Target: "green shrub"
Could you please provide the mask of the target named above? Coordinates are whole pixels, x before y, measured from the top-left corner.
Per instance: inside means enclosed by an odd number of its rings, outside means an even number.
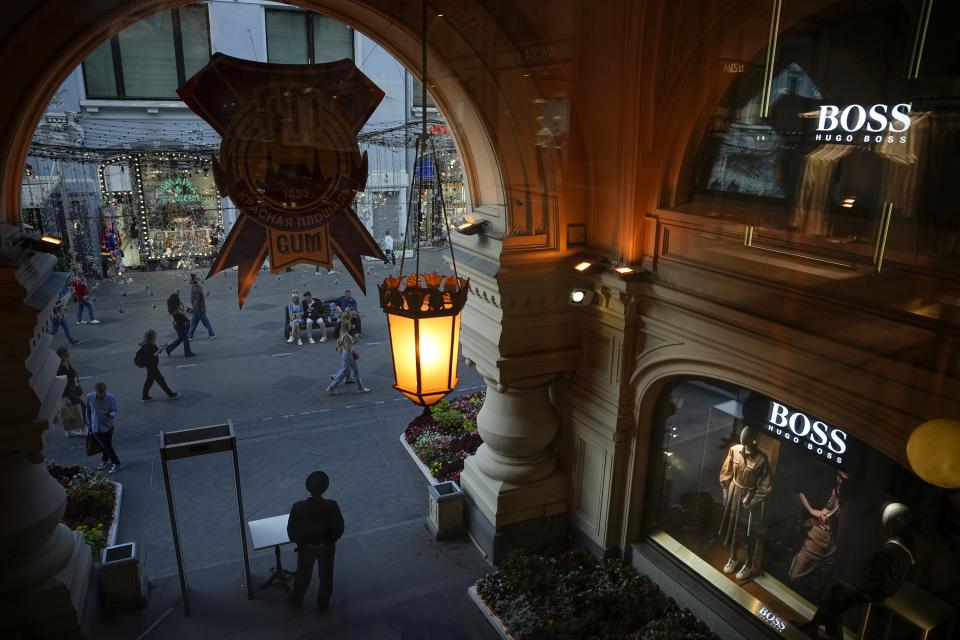
[[[83,536],[92,549],[94,556],[98,556],[100,551],[107,545],[107,532],[106,527],[102,524],[98,524],[93,526],[83,525],[79,525],[75,530]]]
[[[511,554],[497,570],[477,582],[478,593],[518,640],[576,640],[596,638],[632,638],[636,640],[713,640],[717,637],[701,622],[666,596],[647,578],[638,574],[628,565],[616,559],[598,561],[583,550],[575,550],[553,557],[531,556],[521,552]],[[672,635],[679,630],[681,636]]]

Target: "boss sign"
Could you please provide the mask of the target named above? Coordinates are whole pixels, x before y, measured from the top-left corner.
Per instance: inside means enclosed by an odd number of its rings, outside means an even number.
[[[861,141],[867,143],[874,142],[905,143],[907,139],[906,132],[910,127],[911,123],[910,115],[911,103],[900,103],[895,105],[876,104],[868,107],[855,104],[841,108],[835,105],[821,105],[819,110],[816,141],[847,142]]]

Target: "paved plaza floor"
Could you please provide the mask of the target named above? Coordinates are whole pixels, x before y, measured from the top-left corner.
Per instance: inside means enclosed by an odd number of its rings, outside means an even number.
[[[113,477],[124,486],[118,542],[135,541],[141,548],[143,570],[150,583],[149,607],[141,611],[102,618],[94,638],[491,638],[496,636],[466,597],[466,588],[492,569],[468,539],[434,542],[422,523],[427,511],[427,483],[400,445],[399,435],[419,410],[393,389],[386,321],[376,301],[376,284],[391,272],[380,263],[368,263],[367,298],[340,268],[331,274],[302,266],[278,276],[263,272],[242,311],[236,307],[236,272],[227,271],[206,282],[208,313],[218,338],[209,342],[201,325],[193,343],[197,358],[185,359],[180,348],[171,359],[162,355],[161,370],[182,399],[169,401],[155,388],[156,402],[139,402],[145,370],[134,367],[133,356],[145,330],[154,327],[164,343],[175,336],[165,305],[166,295],[179,288],[185,301],[189,298],[188,272],[128,272],[133,282],[104,281],[96,295],[97,325],[70,325],[75,337],[83,341],[71,351],[86,390],[102,379],[119,400],[115,444],[125,468]],[[251,520],[287,513],[293,502],[306,496],[303,482],[309,472],[320,468],[330,475],[331,487],[326,495],[341,503],[347,534],[338,546],[334,594],[327,614],[288,609],[283,591],[274,585],[246,599],[236,495],[229,453],[174,461],[170,468],[194,615],[186,619],[178,603],[179,583],[158,451],[158,432],[221,423],[229,419],[235,424],[245,517]],[[363,337],[358,346],[361,372],[371,394],[357,394],[352,385],[341,385],[338,395],[328,396],[323,391],[338,363],[333,342],[296,347],[282,340],[282,313],[291,291],[310,291],[318,298],[342,294],[344,288],[351,288],[363,315]],[[49,435],[47,456],[59,462],[93,464],[98,460],[85,457],[80,441],[55,430]],[[251,552],[254,586],[266,580],[273,562],[272,551]],[[461,364],[461,382],[455,394],[481,387],[482,379]],[[438,253],[427,254],[428,269],[443,269]],[[296,557],[288,545],[283,556],[284,566],[293,569]]]

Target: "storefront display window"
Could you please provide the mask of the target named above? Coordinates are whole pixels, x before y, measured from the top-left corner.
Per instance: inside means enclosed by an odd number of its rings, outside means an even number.
[[[157,154],[133,154],[112,159],[101,167],[101,186],[106,204],[103,224],[108,241],[113,229],[118,232],[125,266],[148,265],[151,261],[158,267],[195,267],[209,259],[223,235],[222,204],[211,172],[209,158],[176,152]]]
[[[921,602],[934,609],[960,601],[960,493],[928,486],[903,467],[874,450],[843,428],[797,410],[784,402],[719,382],[707,380],[686,380],[669,387],[661,401],[660,420],[662,435],[648,520],[654,536],[724,592],[759,614],[761,607],[781,621],[808,620],[834,581],[861,585],[887,535],[881,520],[885,506],[902,502],[912,512],[907,542],[913,562],[905,585],[897,590],[906,614],[891,621],[891,638],[918,637],[909,620],[910,608]],[[862,606],[845,613],[843,623],[856,632],[863,618]]]
[[[960,216],[954,188],[960,167],[960,104],[954,88],[959,69],[953,54],[956,24],[960,18],[960,4],[896,0],[843,3],[799,20],[804,4],[799,0],[782,0],[770,16],[773,48],[765,47],[755,57],[717,62],[720,99],[686,161],[681,190],[666,195],[665,208],[746,225],[745,244],[818,259],[848,267],[879,270],[886,264],[955,272],[960,253]]]

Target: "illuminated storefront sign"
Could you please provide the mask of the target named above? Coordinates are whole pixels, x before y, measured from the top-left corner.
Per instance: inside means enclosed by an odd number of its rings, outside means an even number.
[[[910,115],[911,103],[900,103],[895,105],[877,104],[869,106],[854,104],[843,107],[835,105],[823,105],[819,107],[816,141],[837,142],[870,142],[905,143],[907,139],[905,132],[910,128],[911,122]]]
[[[201,197],[196,187],[190,180],[183,178],[170,178],[163,181],[158,188],[157,193],[157,200],[161,203],[197,203],[201,202]]]
[[[777,631],[781,633],[786,630],[787,624],[783,619],[765,606],[761,606],[756,613],[760,618],[766,622]]]
[[[842,456],[847,450],[847,435],[844,431],[834,428],[819,420],[813,420],[801,412],[793,411],[782,404],[772,401],[768,420],[767,431],[772,434],[794,443],[802,445],[809,451],[834,461],[838,464],[842,464]]]

